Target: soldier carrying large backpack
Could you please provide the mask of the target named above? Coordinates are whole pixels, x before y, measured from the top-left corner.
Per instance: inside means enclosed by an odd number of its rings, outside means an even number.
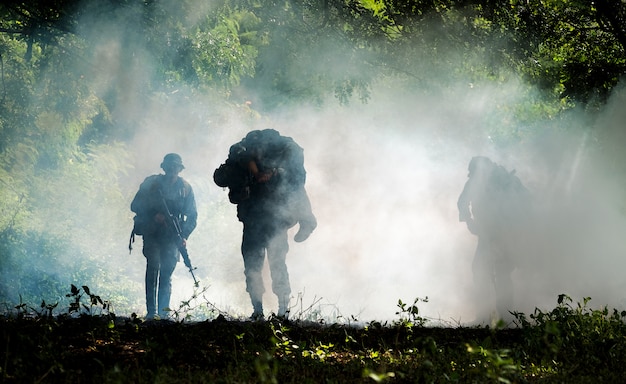
[[[184,168],[181,157],[177,154],[171,153],[164,157],[161,167],[165,173],[148,176],[141,184],[131,204],[131,210],[136,213],[133,233],[143,237],[143,253],[147,261],[145,281],[147,314],[146,319],[167,318],[170,304],[171,290],[171,276],[180,258],[179,251],[186,250],[186,241],[195,228],[197,221],[197,210],[193,190],[190,184],[178,175]],[[186,265],[189,257],[184,254]]]
[[[468,230],[479,238],[472,266],[474,277],[476,307],[479,315],[493,314],[493,304],[489,298],[495,293],[495,308],[496,316],[501,319],[508,317],[514,298],[513,285],[511,275],[516,266],[516,261],[521,255],[524,238],[529,228],[529,222],[532,209],[530,194],[513,171],[509,172],[503,167],[482,156],[476,156],[471,159],[468,168],[469,172],[467,181],[457,203],[459,214],[459,221],[467,223]]]
[[[244,271],[246,278],[246,289],[250,296],[253,308],[252,319],[263,319],[262,296],[265,290],[262,275],[262,270],[266,252],[272,278],[272,290],[277,295],[279,306],[277,315],[283,317],[288,315],[291,289],[286,264],[286,256],[289,248],[287,230],[299,223],[299,230],[294,237],[295,242],[303,242],[318,225],[305,189],[306,174],[302,148],[290,137],[281,136],[278,131],[271,129],[250,131],[243,140],[231,146],[227,160],[214,172],[214,180],[217,185],[229,189],[229,198],[232,203],[237,205],[237,217],[243,224],[243,236],[241,248],[244,261]]]

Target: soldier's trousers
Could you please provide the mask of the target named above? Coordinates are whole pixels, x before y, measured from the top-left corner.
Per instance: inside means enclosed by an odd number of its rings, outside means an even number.
[[[243,221],[244,226],[242,244],[241,249],[244,261],[244,271],[246,279],[246,289],[256,310],[258,305],[262,304],[262,296],[265,291],[262,273],[266,252],[272,281],[272,291],[279,297],[279,302],[288,298],[291,292],[288,270],[286,264],[286,256],[289,249],[287,232],[288,226],[282,225],[276,220],[259,219],[261,220],[248,219]]]
[[[148,317],[158,315],[163,318],[167,316],[168,312],[164,309],[170,308],[171,288],[171,277],[175,268],[179,258],[178,249],[175,243],[170,241],[169,242],[159,241],[161,239],[144,236],[143,253],[146,258],[147,263],[145,279],[146,299],[147,313]]]
[[[477,248],[472,267],[474,276],[475,292],[475,296],[477,311],[482,315],[486,315],[492,313],[494,308],[499,318],[507,317],[509,311],[514,309],[514,297],[512,277],[511,275],[514,269],[514,265],[510,258],[511,256],[505,246],[499,246],[497,242],[484,237],[479,237]]]

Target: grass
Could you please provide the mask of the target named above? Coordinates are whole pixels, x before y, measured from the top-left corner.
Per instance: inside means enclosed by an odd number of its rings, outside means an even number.
[[[417,299],[411,306],[398,302],[398,320],[391,323],[372,322],[364,326],[333,324],[302,320],[291,321],[273,317],[257,322],[229,319],[222,314],[210,320],[191,323],[185,320],[146,322],[135,316],[120,318],[106,310],[108,304],[90,292],[73,288],[70,296],[75,299],[67,314],[52,315],[51,306],[44,303],[35,311],[21,304],[0,318],[0,375],[2,382],[81,383],[85,382],[128,383],[365,383],[369,382],[410,383],[607,383],[626,382],[626,330],[623,312],[590,309],[588,297],[577,305],[566,295],[559,296],[556,307],[547,313],[537,310],[529,316],[515,312],[515,327],[430,327],[419,315]]]

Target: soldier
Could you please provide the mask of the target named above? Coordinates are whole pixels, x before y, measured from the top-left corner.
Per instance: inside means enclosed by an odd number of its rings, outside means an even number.
[[[232,203],[237,204],[237,217],[243,224],[243,237],[241,247],[244,263],[244,271],[246,279],[246,289],[250,296],[253,308],[252,319],[263,319],[262,296],[265,290],[262,275],[262,271],[266,252],[272,279],[272,289],[278,298],[278,317],[288,317],[291,288],[286,263],[286,255],[289,250],[287,230],[299,222],[299,230],[294,237],[295,242],[301,242],[307,239],[317,225],[305,188],[306,173],[302,148],[290,137],[281,136],[278,131],[271,129],[250,131],[243,140],[231,146],[228,158],[214,173],[214,180],[218,186],[229,188],[229,198]]]
[[[142,183],[131,204],[131,211],[136,212],[134,233],[143,236],[143,253],[147,262],[145,281],[147,314],[146,319],[167,318],[170,303],[171,291],[171,277],[177,263],[180,259],[179,247],[185,247],[187,239],[196,227],[197,219],[197,210],[193,191],[191,185],[178,175],[184,168],[181,157],[177,154],[171,153],[164,157],[161,167],[166,174],[149,175]],[[167,215],[167,210],[180,225],[182,244],[179,244],[179,239]]]
[[[486,157],[478,156],[470,160],[468,179],[458,200],[459,222],[466,222],[469,231],[478,237],[478,243],[472,266],[474,277],[477,310],[479,314],[493,313],[493,306],[489,299],[495,290],[496,304],[495,308],[497,317],[502,318],[507,317],[514,298],[511,274],[516,267],[515,258],[520,251],[531,208],[530,194],[513,171],[509,172]]]

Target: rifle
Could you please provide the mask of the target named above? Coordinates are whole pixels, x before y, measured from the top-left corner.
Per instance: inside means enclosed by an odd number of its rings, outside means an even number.
[[[178,218],[171,214],[170,210],[164,197],[162,191],[159,191],[166,215],[170,225],[167,226],[173,228],[178,242],[178,249],[182,256],[185,265],[188,269],[191,274],[194,281],[196,288],[199,284],[197,280],[193,271],[195,269],[192,266],[186,246],[184,244],[184,240]]]

